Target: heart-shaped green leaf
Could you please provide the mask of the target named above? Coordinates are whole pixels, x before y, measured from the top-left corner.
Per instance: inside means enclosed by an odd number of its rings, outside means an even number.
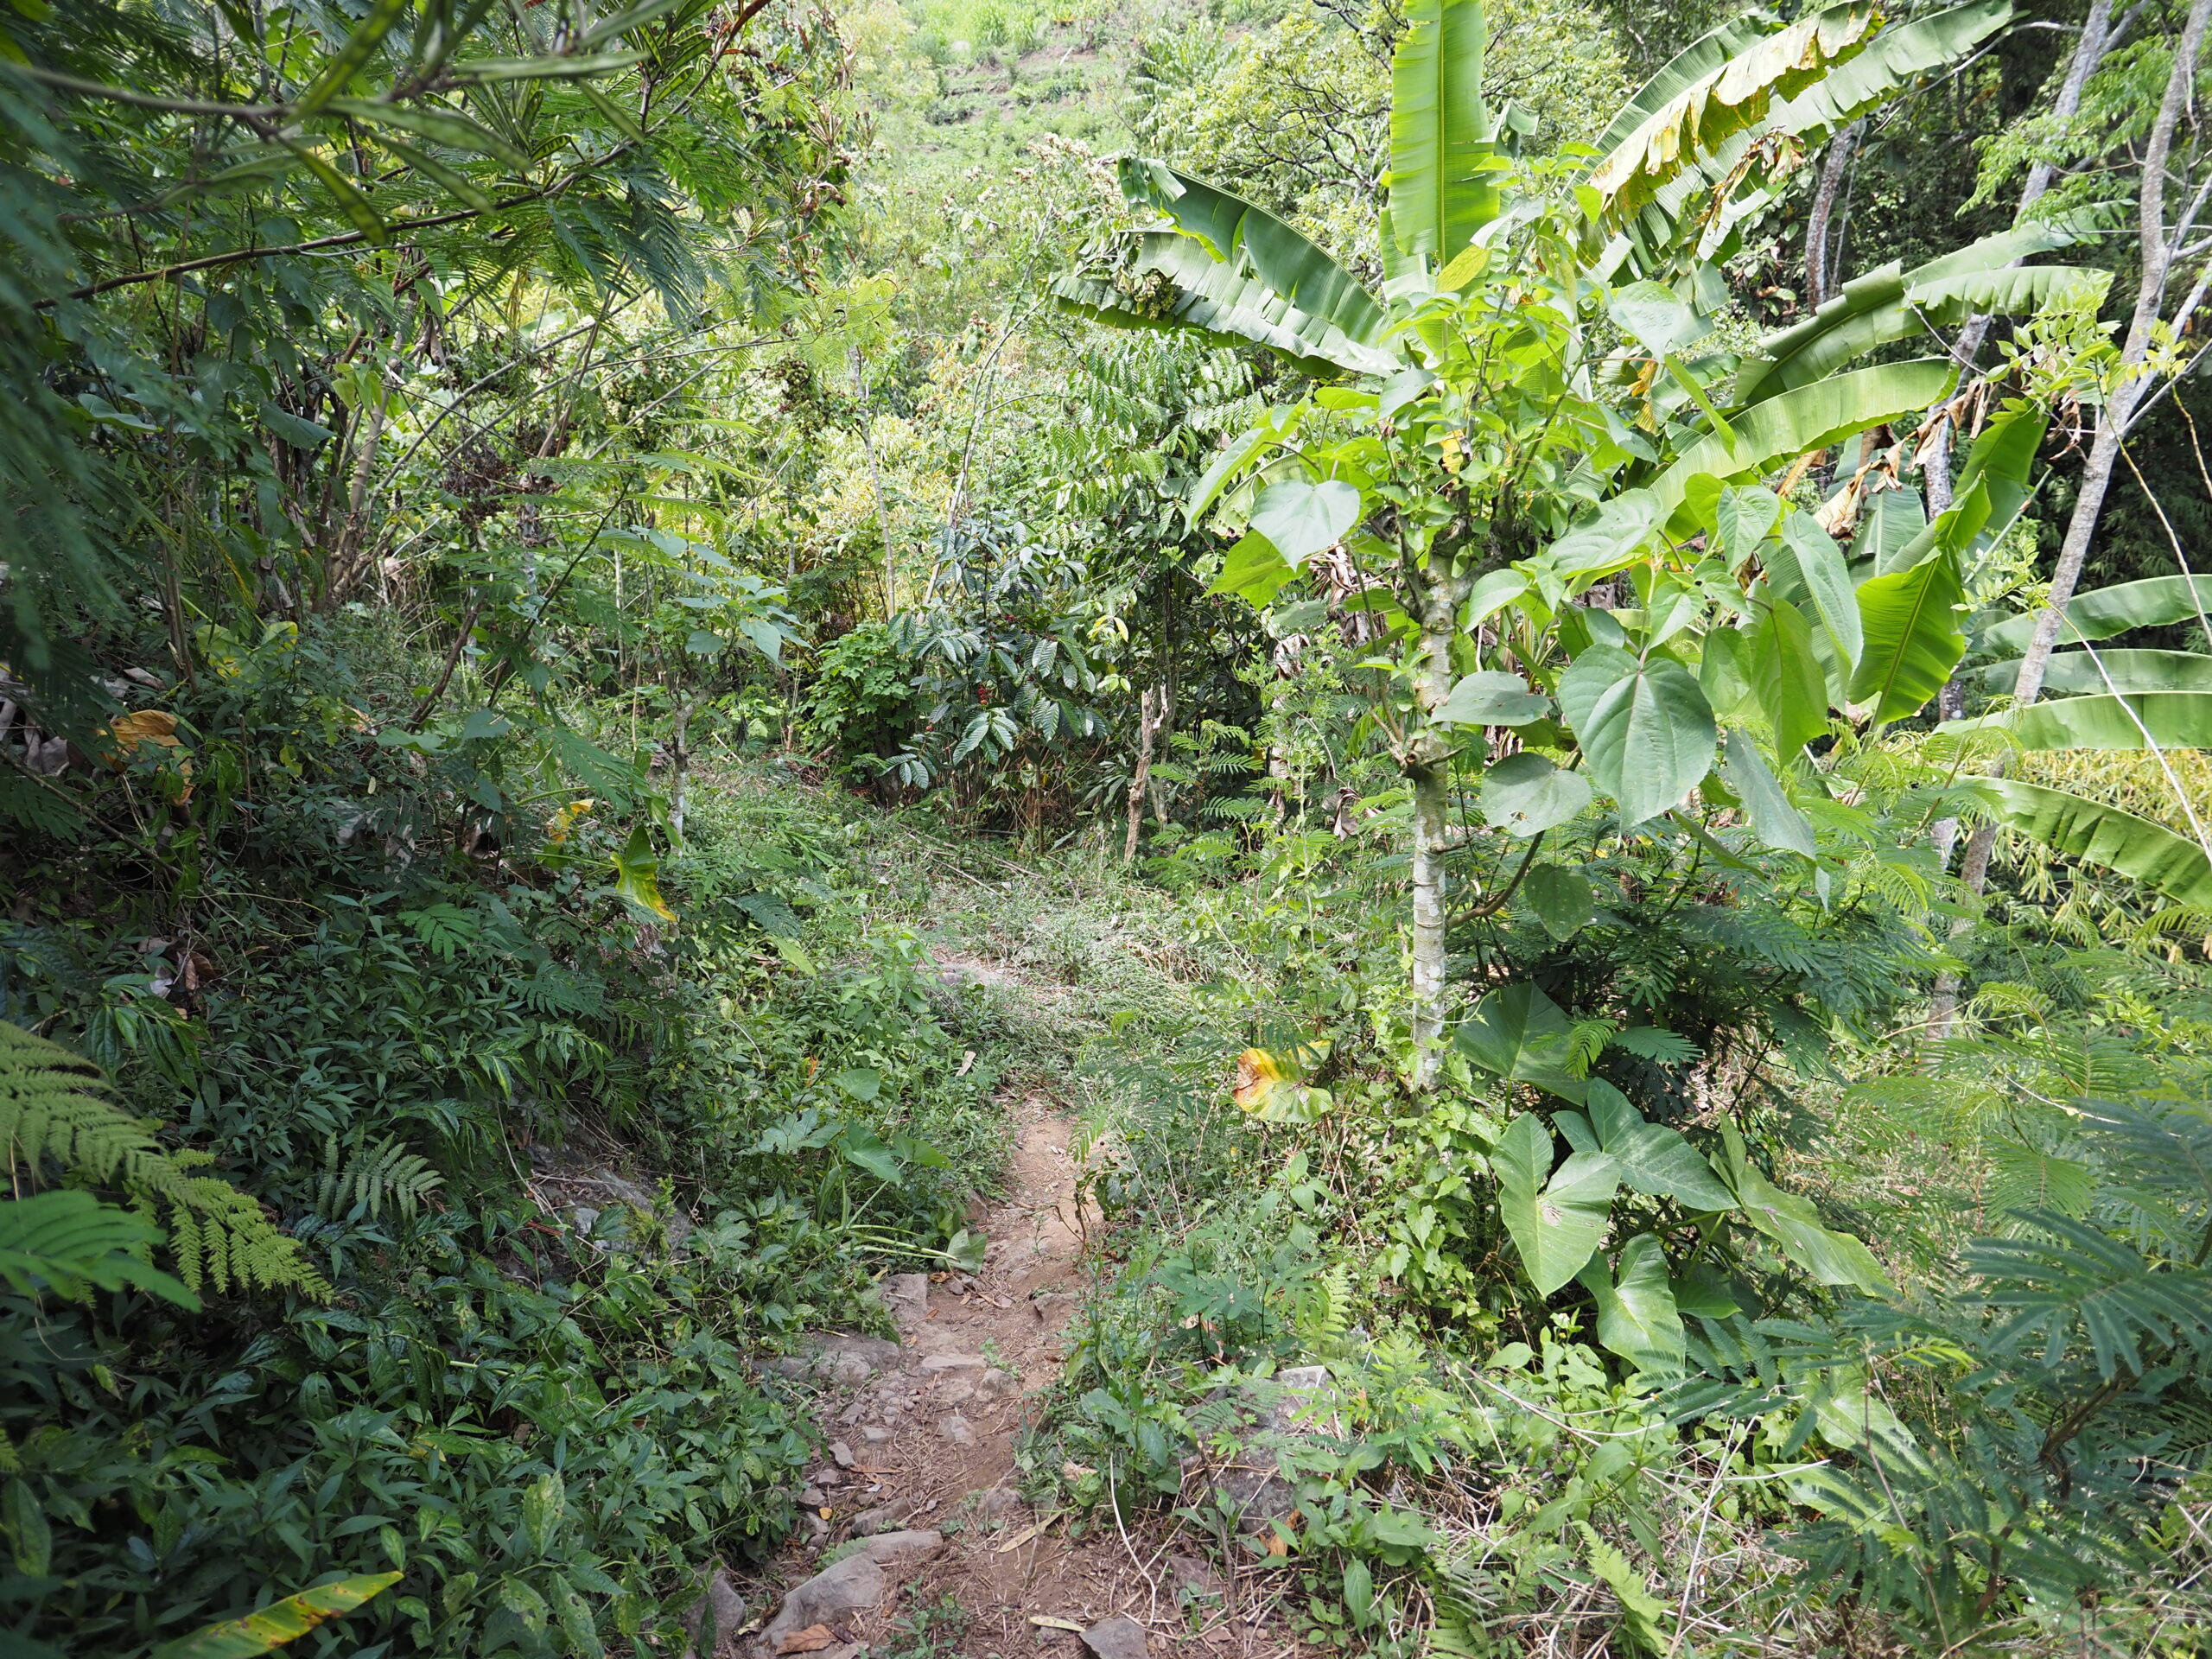
[[[1570,1100],[1581,1101],[1586,1084],[1566,1070],[1572,1026],[1563,1011],[1538,986],[1524,982],[1491,992],[1479,1001],[1454,1033],[1454,1041],[1477,1065],[1510,1080],[1527,1083]]]
[[[1710,706],[1689,671],[1670,658],[1656,657],[1639,665],[1624,652],[1594,645],[1561,677],[1559,701],[1575,728],[1595,783],[1616,799],[1624,824],[1639,823],[1679,804],[1710,769],[1717,749],[1718,733]]]
[[[1580,773],[1562,770],[1544,757],[1525,752],[1507,757],[1491,768],[1483,783],[1478,801],[1486,823],[1515,836],[1525,839],[1571,820],[1590,803],[1593,793],[1590,783]]]
[[[1627,1359],[1642,1372],[1663,1376],[1680,1373],[1687,1351],[1685,1334],[1659,1239],[1650,1233],[1635,1235],[1622,1247],[1611,1275],[1601,1259],[1590,1262],[1579,1274],[1580,1281],[1591,1292],[1597,1308],[1599,1340],[1606,1349]]]
[[[1564,942],[1589,924],[1594,914],[1594,899],[1590,882],[1581,873],[1558,866],[1544,865],[1532,868],[1522,880],[1521,893],[1539,923],[1553,938]]]
[[[1293,568],[1338,542],[1359,518],[1359,493],[1351,485],[1337,480],[1317,484],[1291,479],[1271,485],[1259,494],[1249,523],[1251,529],[1267,539]]]
[[[1618,1179],[1614,1162],[1604,1154],[1573,1153],[1554,1173],[1550,1168],[1553,1141],[1549,1129],[1532,1113],[1516,1117],[1491,1157],[1500,1184],[1502,1216],[1533,1284],[1545,1296],[1568,1282],[1592,1257],[1604,1235]]]
[[[1549,708],[1548,699],[1531,690],[1516,674],[1496,671],[1480,671],[1460,677],[1434,712],[1433,718],[1440,721],[1469,726],[1521,726],[1541,718]]]

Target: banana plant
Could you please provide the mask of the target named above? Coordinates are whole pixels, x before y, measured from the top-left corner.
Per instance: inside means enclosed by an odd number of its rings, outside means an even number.
[[[2062,609],[2061,645],[2045,664],[2039,702],[1946,723],[1938,730],[1962,737],[1980,731],[2001,731],[2007,745],[2026,753],[2091,750],[2148,752],[2212,748],[2212,655],[2163,649],[2101,648],[2098,643],[2145,627],[2196,623],[2212,639],[2212,577],[2185,574],[2120,583],[2074,594]],[[1996,823],[2065,855],[2126,875],[2184,906],[2212,911],[2212,835],[2195,803],[2168,772],[2192,834],[2185,836],[2121,808],[2048,785],[2003,776],[1981,779],[1975,786]],[[2014,653],[2026,651],[2040,617],[2034,611],[1994,621],[1976,636],[1979,651]],[[2021,658],[2009,653],[1981,668],[1974,678],[1983,693],[2002,698],[2019,683]]]
[[[1806,143],[1961,56],[2009,15],[2003,0],[1982,0],[1890,29],[1866,3],[1833,6],[1772,34],[1746,20],[1717,29],[1670,63],[1615,118],[1595,160],[1581,145],[1547,159],[1520,154],[1520,123],[1482,99],[1485,21],[1478,0],[1415,0],[1396,49],[1379,293],[1282,221],[1224,190],[1157,161],[1124,159],[1120,178],[1147,226],[1111,240],[1054,285],[1062,304],[1109,325],[1186,331],[1276,353],[1322,385],[1224,448],[1192,491],[1189,513],[1235,536],[1214,586],[1268,608],[1296,581],[1306,600],[1361,620],[1376,683],[1370,718],[1390,741],[1412,801],[1409,1066],[1417,1087],[1434,1083],[1447,1029],[1446,856],[1486,832],[1529,871],[1541,837],[1602,798],[1623,832],[1683,811],[1693,793],[1736,804],[1766,843],[1811,857],[1816,844],[1790,793],[1815,786],[1802,751],[1837,710],[1866,722],[1895,719],[1942,685],[1966,647],[1955,623],[1962,563],[2018,499],[2012,454],[1991,440],[1950,513],[1894,541],[1895,556],[1862,580],[1827,531],[1763,482],[1867,429],[1910,419],[1950,397],[1955,374],[1943,357],[1851,365],[1966,310],[2031,311],[2095,279],[2065,268],[2006,269],[2063,240],[1988,239],[1927,267],[1874,272],[1746,359],[1715,346],[1713,234],[1739,197],[1771,188]],[[1447,830],[1455,782],[1475,782],[1486,831]],[[1506,902],[1505,880],[1474,894],[1477,915]]]

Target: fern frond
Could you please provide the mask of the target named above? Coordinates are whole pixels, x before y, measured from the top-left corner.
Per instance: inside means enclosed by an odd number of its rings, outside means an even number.
[[[334,1134],[326,1141],[325,1171],[318,1187],[315,1209],[327,1220],[380,1219],[387,1202],[403,1217],[412,1220],[430,1192],[443,1183],[424,1157],[409,1152],[397,1137],[389,1137],[372,1145],[356,1144],[342,1160],[337,1136]]]
[[[0,1021],[0,1143],[11,1164],[36,1169],[48,1160],[103,1182],[148,1159],[163,1156],[148,1126],[120,1109],[107,1098],[107,1084],[99,1068],[68,1050],[15,1026]]]
[[[158,1143],[150,1127],[112,1102],[99,1068],[60,1046],[10,1025],[0,1022],[0,1141],[16,1165],[36,1175],[44,1166],[57,1166],[68,1174],[116,1187],[130,1198],[149,1225],[157,1213],[166,1225],[177,1275],[192,1293],[209,1281],[226,1294],[232,1288],[290,1289],[321,1297],[329,1289],[293,1240],[278,1230],[252,1199],[219,1179],[188,1173],[206,1156],[170,1153]]]

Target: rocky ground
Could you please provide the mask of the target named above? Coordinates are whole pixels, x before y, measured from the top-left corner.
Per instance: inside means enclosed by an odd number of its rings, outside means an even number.
[[[779,1365],[817,1385],[830,1459],[810,1474],[813,1535],[785,1552],[766,1595],[747,1598],[725,1580],[715,1586],[720,1658],[942,1659],[1020,1659],[1056,1651],[1065,1659],[1146,1659],[1186,1643],[1224,1659],[1275,1659],[1295,1648],[1260,1601],[1203,1560],[1164,1517],[1125,1526],[1105,1510],[1072,1536],[1065,1516],[1033,1510],[1016,1491],[1014,1452],[1040,1394],[1058,1376],[1068,1325],[1079,1309],[1095,1215],[1080,1207],[1072,1126],[1049,1102],[1032,1097],[1009,1109],[1009,1130],[1017,1135],[1009,1197],[983,1221],[991,1243],[981,1273],[899,1274],[884,1285],[901,1339],[826,1334]]]

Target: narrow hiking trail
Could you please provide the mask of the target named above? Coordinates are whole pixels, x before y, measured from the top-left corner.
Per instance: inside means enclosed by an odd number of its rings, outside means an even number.
[[[822,1386],[817,1412],[830,1455],[808,1475],[811,1539],[801,1535],[772,1565],[776,1580],[753,1636],[721,1649],[753,1659],[948,1659],[956,1653],[980,1659],[1147,1659],[1181,1646],[1221,1659],[1287,1659],[1298,1647],[1254,1598],[1243,1598],[1163,1516],[1120,1522],[1106,1507],[1074,1538],[1063,1515],[1033,1511],[1019,1493],[1016,1449],[1061,1370],[1090,1278],[1100,1217],[1084,1199],[1077,1124],[1046,1095],[1030,1091],[1005,1103],[1005,1128],[1014,1139],[1007,1197],[971,1220],[990,1240],[981,1271],[896,1274],[882,1282],[899,1339],[821,1332],[779,1368]],[[947,982],[976,981],[1027,997],[1039,993],[1002,970],[943,958]]]

